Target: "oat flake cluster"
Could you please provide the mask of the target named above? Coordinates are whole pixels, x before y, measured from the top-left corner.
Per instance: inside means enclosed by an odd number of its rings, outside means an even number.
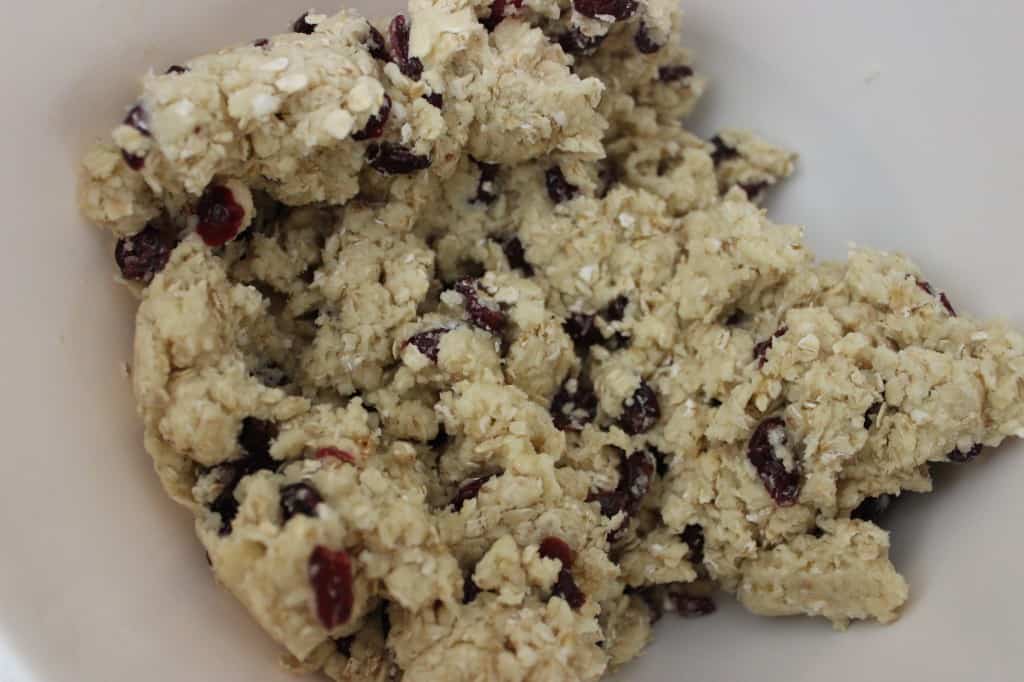
[[[139,296],[132,377],[148,449],[167,493],[192,511],[215,576],[285,650],[289,667],[351,681],[594,680],[640,653],[663,610],[692,617],[713,611],[712,591],[723,589],[757,614],[818,614],[842,628],[852,619],[892,621],[907,598],[907,585],[888,560],[889,535],[871,521],[901,491],[928,492],[932,462],[966,462],[1024,429],[1024,338],[1002,325],[966,318],[904,257],[855,249],[846,263],[816,263],[797,227],[772,224],[755,202],[794,169],[794,156],[746,132],[728,130],[703,141],[681,125],[706,87],[679,41],[677,0],[411,0],[408,14],[372,22],[350,12],[302,15],[288,32],[145,75],[141,95],[108,141],[84,157],[81,205],[89,219],[114,233],[119,274]]]

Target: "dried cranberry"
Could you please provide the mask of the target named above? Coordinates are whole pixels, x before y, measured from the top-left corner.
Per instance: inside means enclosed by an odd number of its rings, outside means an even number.
[[[780,506],[792,506],[799,496],[801,485],[801,475],[799,463],[794,461],[792,471],[788,470],[783,460],[778,453],[778,449],[787,447],[788,437],[785,422],[780,416],[764,420],[753,433],[748,445],[748,459],[756,470],[763,484],[774,501]]]
[[[316,507],[322,502],[322,498],[318,491],[310,483],[300,482],[282,487],[280,493],[280,505],[284,524],[295,515],[300,514],[310,517],[316,517]]]
[[[337,653],[347,657],[351,657],[351,649],[356,637],[353,635],[351,636],[345,637],[334,640]]]
[[[476,161],[474,161],[480,170],[480,178],[478,184],[477,193],[470,203],[483,203],[489,205],[493,203],[497,198],[494,185],[499,169],[499,165]]]
[[[475,582],[472,575],[466,575],[464,579],[462,604],[466,604],[473,603],[481,591],[479,587]]]
[[[558,37],[558,41],[563,50],[566,54],[588,56],[594,53],[604,41],[607,36],[586,36],[578,27],[573,27],[572,29]]]
[[[325,460],[332,459],[354,465],[356,464],[356,459],[354,455],[348,452],[335,447],[324,447],[318,449],[314,456],[318,460]]]
[[[316,24],[313,24],[308,21],[309,11],[301,15],[293,24],[292,28],[294,32],[304,34],[312,34],[316,28]]]
[[[261,38],[253,41],[253,46],[263,48],[267,47],[270,43],[269,39]]]
[[[502,242],[502,248],[503,252],[506,257],[511,268],[520,270],[528,277],[532,277],[535,273],[533,267],[526,259],[525,250],[520,239],[514,236]]]
[[[271,443],[278,435],[278,427],[272,422],[247,416],[243,421],[238,438],[238,442],[244,451],[252,457],[263,458],[269,458]]]
[[[558,559],[561,563],[563,568],[571,568],[575,557],[572,549],[565,541],[557,537],[550,536],[543,539],[539,546],[539,552],[540,556],[550,559]]]
[[[221,515],[220,535],[226,535],[231,532],[233,521],[238,511],[238,503],[234,496],[238,484],[244,477],[262,470],[271,470],[276,468],[278,463],[270,455],[270,443],[277,435],[277,427],[272,423],[247,416],[244,420],[237,440],[243,451],[243,455],[241,459],[224,464],[221,468],[226,474],[221,492],[210,506],[211,511]]]
[[[165,72],[165,75],[173,74],[178,75],[189,72],[189,68],[179,65],[170,65]]]
[[[729,146],[720,136],[716,135],[710,141],[714,148],[711,154],[711,157],[715,165],[717,165],[725,161],[736,158],[739,154],[737,150]]]
[[[607,518],[611,518],[621,512],[625,511],[629,505],[629,499],[626,493],[618,489],[617,490],[594,492],[590,493],[587,498],[587,502],[598,502],[602,516]],[[624,527],[628,521],[623,523]]]
[[[418,333],[408,339],[407,343],[417,348],[421,353],[432,361],[436,363],[439,356],[439,347],[442,336],[448,332],[448,329],[438,328]]]
[[[669,65],[659,67],[658,73],[658,77],[660,81],[665,83],[682,81],[688,79],[694,75],[693,69],[688,65]]]
[[[638,6],[636,0],[573,0],[573,5],[577,12],[588,17],[602,17],[609,16],[617,20],[626,20],[636,12]]]
[[[156,225],[150,223],[139,233],[119,240],[115,248],[115,260],[124,278],[128,280],[141,282],[147,285],[166,265],[175,245],[162,234]]]
[[[559,538],[550,536],[543,539],[540,544],[539,551],[540,556],[550,559],[556,559],[560,561],[561,567],[552,592],[553,596],[562,597],[572,609],[577,610],[585,603],[586,597],[576,584],[571,572],[571,567],[574,561],[574,553],[567,543]]]
[[[758,367],[761,368],[766,364],[768,351],[773,347],[774,339],[784,336],[788,331],[788,326],[782,326],[770,337],[766,340],[758,343],[754,346],[753,353],[753,358],[758,361]]]
[[[464,306],[473,324],[478,327],[494,334],[499,334],[504,328],[506,324],[506,316],[501,310],[490,306],[480,300],[475,279],[464,279],[457,282],[454,286],[455,291],[462,295]]]
[[[620,473],[619,489],[627,495],[630,515],[638,510],[643,499],[650,489],[655,471],[655,463],[652,453],[647,450],[641,450],[623,458]]]
[[[957,317],[957,313],[951,303],[950,300],[945,292],[940,292],[939,297],[940,301],[951,317]]]
[[[977,457],[982,452],[983,448],[983,444],[976,444],[965,452],[964,452],[957,448],[950,452],[947,457],[949,461],[957,463],[966,463],[971,461]]]
[[[586,424],[591,423],[596,417],[598,405],[597,396],[589,382],[582,379],[570,379],[563,384],[553,398],[550,409],[554,426],[563,431],[582,431]]]
[[[321,623],[327,630],[331,630],[347,622],[350,618],[354,602],[352,569],[349,555],[343,550],[332,550],[323,546],[316,546],[308,561],[308,575],[314,590],[317,615]]]
[[[696,564],[703,563],[705,540],[703,527],[697,524],[689,524],[684,529],[680,537],[687,545],[689,550],[688,557],[691,563]]]
[[[876,402],[869,407],[864,416],[864,429],[871,429],[874,424],[876,418],[880,411],[882,406],[882,402]]]
[[[656,393],[644,380],[631,397],[626,400],[623,405],[623,412],[618,422],[619,427],[629,435],[637,435],[645,433],[655,426],[661,415],[658,397]]]
[[[213,184],[207,187],[196,206],[196,212],[198,217],[197,232],[206,244],[212,247],[222,246],[236,237],[241,227],[242,222],[245,216],[245,210],[235,199],[232,191],[225,186]]]
[[[481,23],[489,32],[494,30],[506,17],[506,9],[508,4],[512,4],[517,10],[522,7],[523,0],[493,0],[491,7],[491,14],[486,18],[481,20]]]
[[[917,286],[922,290],[931,296],[935,296],[936,292],[929,282],[918,279],[915,280]]]
[[[423,170],[431,166],[431,161],[429,157],[415,154],[407,147],[389,142],[373,143],[367,147],[367,160],[371,167],[382,173],[391,175],[410,174]]]
[[[559,572],[554,586],[552,591],[552,595],[564,599],[573,610],[578,610],[585,604],[586,600],[585,595],[576,583],[570,570],[563,567]]]
[[[611,322],[620,321],[624,319],[626,310],[629,303],[629,298],[625,296],[621,295],[614,299],[607,305],[602,314],[605,319]]]
[[[428,94],[423,95],[423,99],[425,100],[433,106],[438,109],[443,109],[444,99],[442,93],[437,92],[433,92]]]
[[[482,487],[490,480],[496,476],[492,474],[467,480],[462,484],[449,504],[456,512],[460,510],[466,502],[477,497]]]
[[[149,118],[148,113],[141,104],[137,104],[131,108],[123,121],[123,124],[131,127],[146,137],[151,137],[151,131],[149,127]]]
[[[870,522],[877,523],[888,509],[892,502],[892,497],[887,494],[882,494],[878,496],[866,498],[851,513],[851,518]]]
[[[709,597],[691,596],[683,594],[671,594],[671,598],[674,604],[676,612],[683,618],[691,618],[709,615],[716,611],[716,606],[713,600]]]
[[[596,316],[579,313],[572,313],[565,321],[563,325],[563,329],[577,345],[586,348],[601,343],[604,339],[596,324]]]
[[[384,37],[376,27],[369,25],[366,43],[367,48],[371,56],[380,61],[389,62],[390,58]]]
[[[635,36],[634,41],[638,51],[644,54],[653,54],[662,49],[663,45],[654,41],[651,37],[646,23],[641,23],[639,28]]]
[[[385,94],[383,103],[377,114],[369,119],[366,125],[363,129],[352,134],[352,138],[357,141],[379,138],[383,135],[385,126],[389,119],[392,108],[392,102],[391,97]]]
[[[422,75],[423,65],[419,58],[409,56],[410,25],[405,15],[395,15],[389,27],[389,38],[391,55],[402,73],[414,81],[418,81]]]
[[[547,191],[549,196],[554,203],[559,204],[573,199],[578,193],[578,187],[569,183],[560,167],[555,166],[548,169],[545,176]]]

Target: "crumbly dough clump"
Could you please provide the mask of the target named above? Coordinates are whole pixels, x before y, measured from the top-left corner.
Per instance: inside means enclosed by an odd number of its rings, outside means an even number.
[[[891,496],[931,490],[930,465],[973,460],[982,448],[1024,433],[1024,338],[1003,324],[964,317],[900,255],[855,248],[845,263],[817,263],[797,227],[773,224],[755,202],[794,170],[795,156],[743,130],[700,140],[681,124],[707,85],[678,41],[680,18],[675,0],[412,0],[408,15],[375,23],[351,13],[302,15],[291,33],[205,56],[143,79],[142,94],[111,138],[85,155],[80,199],[86,217],[113,232],[120,275],[139,296],[132,379],[149,451],[167,493],[191,510],[215,575],[286,650],[289,667],[346,681],[593,680],[641,653],[662,610],[706,614],[714,588],[730,592],[755,613],[821,615],[843,628],[853,619],[895,620],[909,590],[888,559],[889,537],[871,519]]]

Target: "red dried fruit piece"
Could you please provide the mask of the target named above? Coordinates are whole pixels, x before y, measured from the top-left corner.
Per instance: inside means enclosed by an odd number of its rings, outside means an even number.
[[[545,176],[546,187],[549,196],[554,203],[559,204],[573,199],[578,193],[578,187],[569,183],[560,167],[554,166],[547,170]]]
[[[392,108],[392,102],[391,97],[385,94],[383,102],[380,109],[376,115],[371,117],[363,129],[352,134],[352,138],[357,141],[380,138],[383,135],[386,124],[389,120]]]
[[[480,175],[476,196],[469,203],[483,203],[489,205],[493,203],[497,198],[494,185],[499,169],[499,165],[476,161],[474,158],[474,163],[479,167]]]
[[[688,65],[669,65],[659,67],[658,74],[659,80],[666,83],[671,82],[678,82],[688,79],[694,75],[694,69]],[[721,139],[716,137],[715,139]]]
[[[379,172],[390,175],[411,174],[431,167],[431,160],[428,156],[417,155],[408,148],[402,145],[388,142],[370,144],[367,148],[367,160],[370,166]]]
[[[190,69],[187,67],[179,65],[170,65],[165,72],[165,75],[173,74],[178,75],[185,73],[187,73]]]
[[[316,507],[322,502],[322,498],[318,491],[310,483],[300,482],[282,487],[280,491],[280,506],[284,523],[296,515],[300,514],[310,517],[316,517]]]
[[[602,317],[610,322],[615,322],[623,320],[629,303],[629,298],[622,294],[611,301],[606,307],[602,313]]]
[[[618,422],[619,427],[629,435],[637,435],[645,433],[655,426],[661,415],[658,397],[656,393],[644,380],[631,397],[626,400],[623,405],[623,412]]]
[[[473,324],[478,327],[494,334],[500,334],[506,324],[506,315],[499,309],[488,305],[480,300],[476,281],[472,279],[464,279],[455,283],[454,290],[462,295],[464,306]]]
[[[979,456],[983,449],[983,444],[976,444],[965,452],[964,452],[959,449],[955,449],[947,455],[947,459],[952,462],[959,463],[967,463]]]
[[[705,539],[703,527],[697,524],[689,524],[684,529],[680,537],[689,548],[688,557],[691,563],[696,564],[703,563]]]
[[[573,27],[571,30],[559,36],[558,41],[563,50],[566,54],[588,56],[594,53],[604,41],[607,36],[588,36],[582,33],[579,28]]]
[[[782,326],[770,337],[766,340],[756,344],[753,349],[753,358],[758,361],[758,367],[761,368],[766,364],[768,351],[773,347],[774,339],[784,336],[788,331],[788,326]]]
[[[918,287],[933,297],[937,296],[949,315],[953,317],[957,317],[957,314],[945,292],[941,292],[937,294],[935,290],[929,282],[914,278]]]
[[[574,561],[574,553],[570,546],[565,541],[560,538],[552,536],[548,536],[542,540],[539,546],[539,552],[542,557],[550,559],[558,559],[561,563],[563,568],[571,568]]]
[[[308,21],[309,12],[304,13],[293,23],[292,30],[297,33],[304,34],[312,34],[316,28],[316,24],[313,24]]]
[[[563,598],[573,610],[577,610],[585,603],[586,597],[575,582],[571,572],[571,567],[575,557],[571,547],[564,541],[556,537],[545,537],[540,544],[539,552],[542,557],[552,559],[558,559],[561,563],[561,567],[552,591],[552,595]]]
[[[264,38],[253,41],[253,46],[263,48],[269,46],[271,40]]]
[[[277,438],[279,431],[277,425],[272,422],[247,416],[243,421],[237,442],[248,455],[259,458],[270,459],[270,448],[273,440]]]
[[[314,590],[317,616],[321,623],[328,631],[346,623],[350,619],[354,602],[352,569],[349,555],[343,550],[332,550],[323,546],[316,546],[308,561],[308,575]]]
[[[115,260],[124,278],[128,280],[141,282],[147,285],[166,265],[175,245],[151,222],[139,233],[119,240],[115,248]]]
[[[596,316],[579,313],[572,313],[565,321],[563,325],[563,329],[577,345],[587,348],[594,345],[601,343],[604,339],[596,324]]]
[[[395,15],[389,27],[389,34],[390,50],[392,57],[402,73],[413,81],[418,81],[422,75],[423,65],[419,58],[409,56],[410,25],[408,19],[403,15]]]
[[[506,11],[509,4],[513,5],[518,11],[522,6],[523,0],[494,0],[491,6],[491,14],[486,18],[481,20],[481,24],[490,32],[494,30],[506,17]]]
[[[634,42],[639,52],[646,54],[653,54],[662,49],[663,45],[654,41],[650,34],[646,23],[641,23],[635,35]]]
[[[442,328],[438,328],[418,333],[410,338],[406,343],[412,345],[433,362],[437,363],[439,355],[439,347],[442,336],[451,330]]]
[[[132,170],[139,171],[145,166],[145,157],[132,154],[122,150],[122,156],[125,162]]]
[[[314,456],[318,460],[332,459],[354,465],[357,463],[355,456],[351,453],[334,447],[324,447],[317,450]]]
[[[483,485],[496,476],[498,474],[492,474],[470,479],[469,479],[462,484],[449,504],[456,512],[460,511],[464,504],[468,501],[477,497]]]
[[[525,276],[532,277],[535,273],[534,269],[530,263],[526,260],[525,250],[520,239],[516,235],[502,242],[502,248],[503,252],[506,257],[511,268],[521,270]]]
[[[222,490],[210,506],[210,510],[221,515],[220,535],[228,535],[231,531],[233,522],[238,510],[238,503],[234,496],[237,486],[244,477],[262,470],[272,470],[277,468],[278,462],[271,457],[269,453],[271,442],[278,435],[278,429],[273,423],[247,416],[243,421],[237,440],[243,451],[243,458],[223,465],[219,469],[226,472]]]
[[[387,62],[391,60],[384,37],[376,27],[369,25],[366,46],[371,56],[380,61]]]
[[[553,398],[549,409],[555,427],[563,431],[582,431],[586,424],[590,423],[596,418],[598,403],[597,396],[589,382],[583,379],[568,379],[560,388]]]
[[[232,191],[225,186],[213,184],[207,187],[197,204],[196,209],[198,220],[196,231],[207,245],[213,247],[219,247],[229,242],[237,236],[245,216],[245,210],[235,199]]]
[[[432,93],[423,95],[423,99],[425,100],[433,106],[438,109],[442,109],[443,107],[444,99],[442,94],[438,92],[432,92]]]
[[[728,160],[733,159],[739,156],[738,151],[726,144],[719,135],[715,135],[710,141],[714,148],[711,153],[711,157],[715,165]]]
[[[785,422],[781,417],[773,417],[762,422],[755,431],[748,444],[748,458],[769,494],[777,505],[785,507],[795,504],[799,496],[801,485],[801,471],[794,452],[793,471],[788,470],[778,451],[787,447],[788,437]]]
[[[632,16],[636,11],[638,7],[636,0],[573,0],[574,9],[581,14],[588,17],[612,17],[616,20],[625,20]]]

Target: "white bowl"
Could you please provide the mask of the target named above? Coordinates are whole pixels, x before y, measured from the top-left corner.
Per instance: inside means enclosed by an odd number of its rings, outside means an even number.
[[[8,3],[0,69],[5,96],[0,118],[4,134],[0,196],[8,216],[0,262],[4,387],[0,396],[3,454],[0,464],[0,680],[62,682],[294,679],[274,668],[278,650],[212,580],[187,515],[162,494],[142,442],[122,364],[129,358],[133,301],[112,283],[111,244],[79,219],[74,200],[74,165],[87,142],[107,132],[133,98],[139,73],[149,67],[161,68],[201,51],[275,32],[305,9],[307,0],[208,0],[178,4],[153,0],[53,0],[47,3]],[[1024,328],[1023,231],[1021,217],[1024,99],[1018,84],[1024,2],[987,0],[983,3],[869,0],[760,2],[753,0],[689,0],[687,34],[714,86],[695,124],[706,134],[720,124],[748,125],[802,151],[802,171],[772,202],[776,218],[806,224],[811,243],[824,255],[841,256],[849,240],[909,252],[965,312],[1005,317]],[[1024,519],[1024,449],[1015,443],[967,468],[947,467],[938,478],[937,494],[901,505],[893,523],[894,561],[910,580],[913,597],[894,627],[860,626],[838,635],[822,620],[756,618],[727,603],[714,617],[696,621],[662,621],[654,647],[620,677],[632,680],[812,681],[915,680],[1018,680],[1024,678],[1024,647],[1018,646],[1018,612],[1024,609],[1018,520]],[[397,9],[399,1],[352,3],[378,15]]]

